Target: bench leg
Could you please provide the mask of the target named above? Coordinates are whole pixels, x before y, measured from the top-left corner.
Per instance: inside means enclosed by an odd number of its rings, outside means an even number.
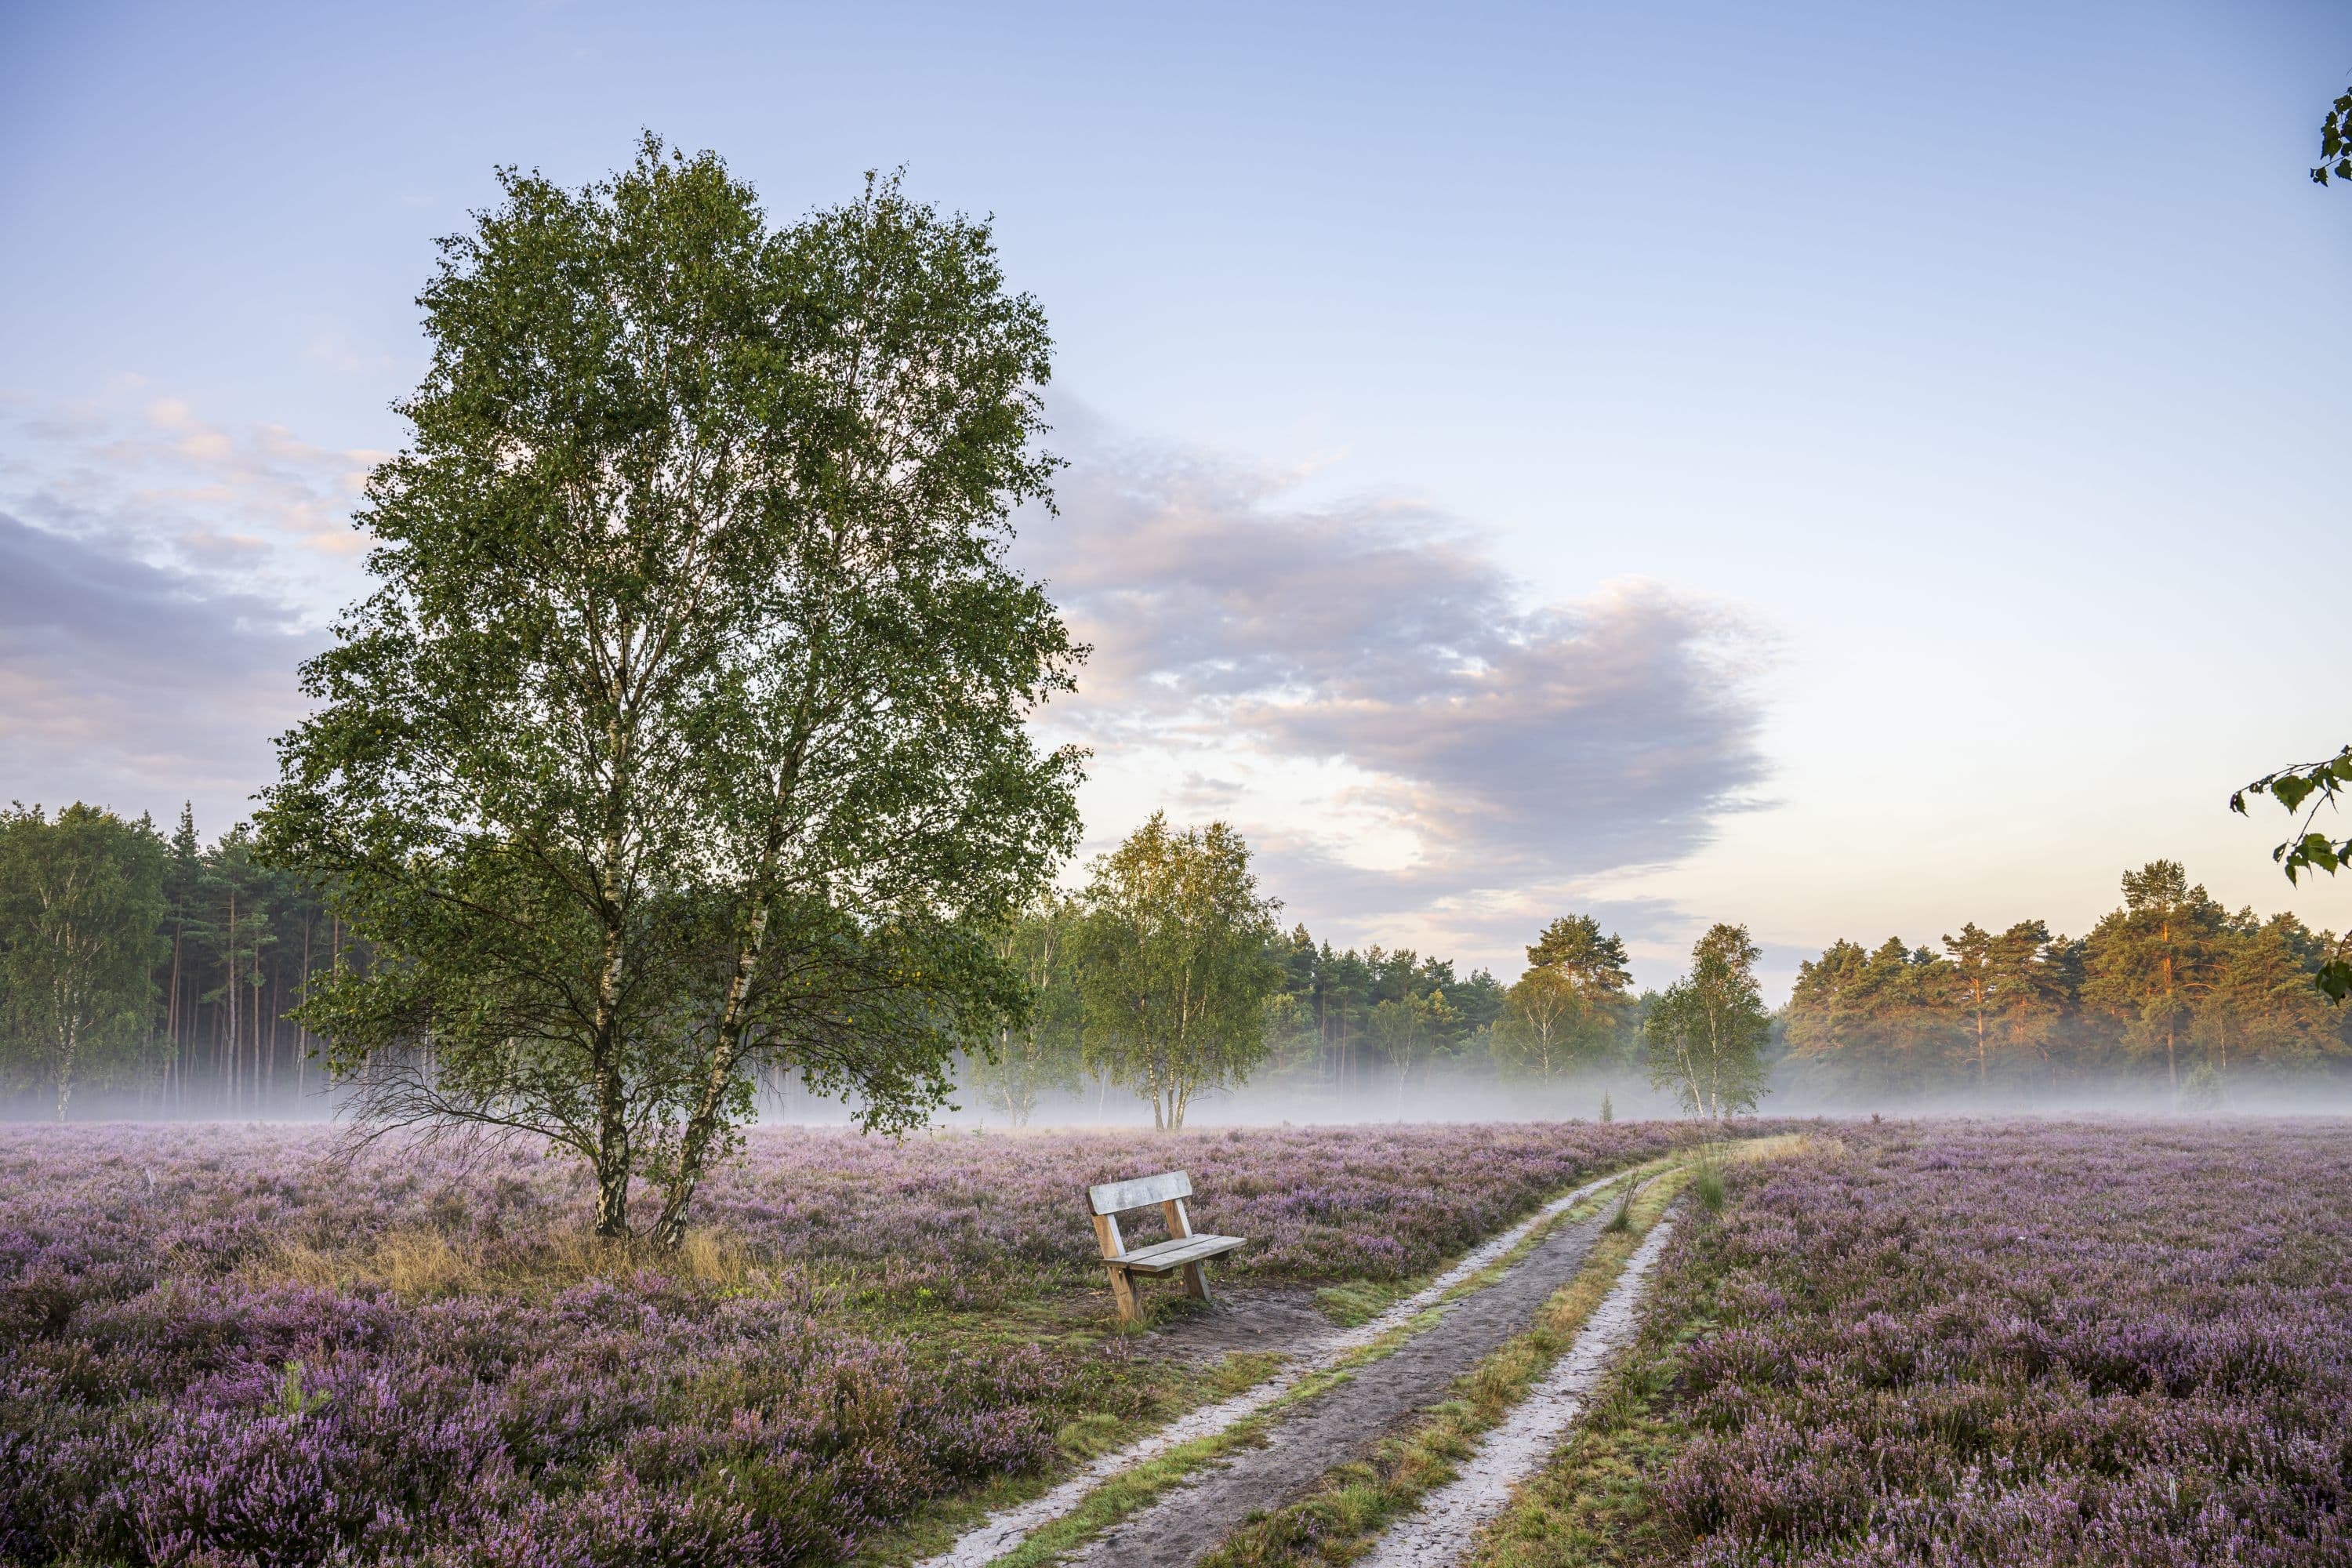
[[[1185,1295],[1206,1303],[1212,1300],[1206,1281],[1205,1263],[1194,1262],[1183,1266],[1181,1271]]]
[[[1119,1319],[1124,1322],[1136,1322],[1139,1316],[1136,1294],[1131,1277],[1127,1269],[1117,1266],[1107,1266],[1112,1293]]]

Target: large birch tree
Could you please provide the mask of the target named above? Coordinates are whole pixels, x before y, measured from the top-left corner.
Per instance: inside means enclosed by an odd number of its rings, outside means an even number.
[[[870,1128],[910,1125],[946,1095],[950,1058],[1022,1006],[1020,980],[986,938],[1030,898],[1075,843],[1077,754],[1038,751],[1024,723],[1082,657],[1044,592],[1004,562],[1013,508],[1049,495],[1040,400],[1051,344],[1037,304],[1006,289],[987,226],[922,205],[883,179],[849,204],[777,228],[714,154],[673,155],[649,137],[629,169],[580,191],[506,170],[502,203],[452,239],[421,299],[434,359],[405,414],[413,444],[373,473],[359,521],[374,538],[375,594],[345,612],[332,647],[303,669],[317,713],[286,736],[262,823],[269,852],[317,879],[376,961],[313,984],[304,1011],[371,1127],[454,1124],[544,1135],[593,1171],[597,1232],[628,1233],[633,1176],[660,1189],[651,1235],[675,1244],[699,1180],[751,1114],[753,1071],[787,1067],[851,1099]]]

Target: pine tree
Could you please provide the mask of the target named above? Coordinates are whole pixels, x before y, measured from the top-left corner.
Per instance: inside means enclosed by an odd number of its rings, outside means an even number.
[[[2198,998],[2210,986],[2216,956],[2225,928],[2224,912],[2201,886],[2189,886],[2180,863],[2161,859],[2122,877],[2126,905],[2102,920],[2086,942],[2084,997],[2119,1022],[2125,1048],[2145,1056],[2162,1051],[2169,1092],[2179,1092],[2179,1050],[2190,1036]]]
[[[2273,1068],[2300,1066],[2346,1051],[2338,1011],[2311,980],[2327,953],[2327,941],[2290,913],[2262,920],[2249,908],[2230,920],[2215,946],[2210,981],[2196,1010],[2192,1034],[2206,1058],[2200,1067],[2210,1069],[2220,1097],[2225,1099],[2231,1071],[2252,1061]]]

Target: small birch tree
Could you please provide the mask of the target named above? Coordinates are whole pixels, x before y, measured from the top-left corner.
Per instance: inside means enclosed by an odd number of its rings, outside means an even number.
[[[0,1021],[27,1053],[29,1074],[49,1092],[58,1121],[67,1120],[74,1092],[82,1081],[134,1055],[154,1015],[154,970],[166,945],[160,930],[165,913],[163,844],[148,822],[129,823],[107,810],[77,803],[48,820],[39,806],[16,808],[0,818]]]
[[[1130,1084],[1152,1101],[1156,1129],[1181,1130],[1190,1100],[1203,1088],[1243,1080],[1266,1057],[1266,1001],[1279,984],[1280,972],[1270,953],[1278,903],[1260,896],[1243,837],[1222,821],[1178,833],[1157,813],[1116,850],[1097,859],[1083,900],[1078,947],[1087,1057],[1115,1081]]]
[[[1717,923],[1694,947],[1691,971],[1655,998],[1643,1023],[1653,1085],[1673,1089],[1685,1110],[1709,1123],[1754,1110],[1765,1089],[1766,1069],[1763,1054],[1770,1034],[1770,1017],[1762,1005],[1754,966],[1760,955],[1745,927]]]
[[[967,1063],[967,1081],[985,1104],[1004,1112],[1015,1127],[1027,1124],[1045,1090],[1077,1087],[1082,1037],[1082,1009],[1073,953],[1078,916],[1074,899],[1049,889],[995,939],[996,955],[1014,969],[1026,989],[1027,1009],[1019,1018],[1007,1017],[985,1047],[973,1049]]]
[[[1495,1037],[1498,1064],[1547,1080],[1573,1062],[1588,1061],[1608,1053],[1622,1037],[1632,1005],[1626,955],[1621,936],[1603,932],[1593,916],[1581,915],[1556,918],[1527,950],[1529,968],[1507,992]]]

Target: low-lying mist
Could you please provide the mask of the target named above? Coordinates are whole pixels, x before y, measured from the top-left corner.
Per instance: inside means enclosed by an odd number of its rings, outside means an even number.
[[[2352,1116],[2352,1084],[2333,1074],[2245,1075],[2217,1086],[2204,1080],[2173,1092],[2162,1077],[2134,1070],[2075,1077],[2057,1084],[1875,1086],[1835,1082],[1801,1060],[1777,1062],[1757,1111],[1768,1117],[1977,1117]],[[1486,1075],[1415,1072],[1401,1085],[1393,1073],[1371,1066],[1345,1084],[1277,1079],[1199,1091],[1187,1110],[1186,1128],[1423,1122],[1496,1122],[1675,1119],[1687,1114],[1672,1091],[1655,1088],[1639,1072],[1599,1071],[1524,1082]],[[1042,1091],[1024,1115],[992,1101],[980,1087],[963,1082],[929,1121],[931,1127],[966,1130],[1108,1128],[1151,1130],[1151,1105],[1127,1088],[1100,1080]],[[345,1114],[344,1094],[313,1083],[300,1094],[287,1091],[232,1107],[206,1094],[163,1111],[150,1097],[125,1090],[90,1090],[75,1098],[70,1121],[326,1122]],[[857,1121],[854,1103],[812,1091],[790,1075],[763,1086],[756,1100],[757,1123],[771,1126],[850,1126]],[[53,1107],[37,1093],[0,1100],[0,1121],[56,1121]]]

